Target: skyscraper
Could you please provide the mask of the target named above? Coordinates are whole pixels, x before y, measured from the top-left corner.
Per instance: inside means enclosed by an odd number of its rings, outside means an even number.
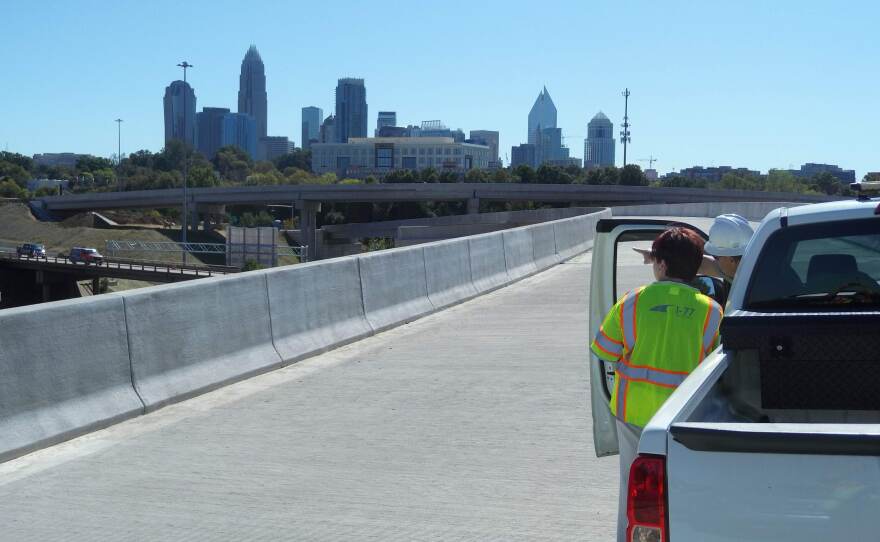
[[[253,159],[257,159],[257,148],[256,121],[252,116],[240,113],[228,113],[223,116],[223,120],[221,134],[221,146],[235,145],[246,152]]]
[[[195,124],[196,110],[196,98],[194,91],[188,83],[178,80],[172,82],[166,89],[163,101],[164,109],[165,143],[173,139],[182,140],[192,147],[196,147],[196,128]]]
[[[308,149],[312,141],[316,142],[320,141],[320,128],[323,117],[323,112],[321,108],[311,106],[301,108],[301,114],[302,138],[301,149]]]
[[[367,137],[367,114],[366,91],[363,79],[349,78],[343,78],[338,80],[335,94],[335,136],[337,142],[346,143],[351,137]]]
[[[587,128],[588,134],[585,141],[584,154],[584,168],[590,168],[610,166],[614,166],[615,162],[615,139],[613,129],[613,125],[609,118],[600,111],[590,121]]]
[[[528,115],[528,143],[536,145],[540,145],[540,132],[546,128],[557,128],[557,110],[545,86],[542,91],[538,96]]]
[[[336,117],[333,115],[329,115],[323,122],[320,127],[319,138],[320,143],[330,143],[337,142],[336,135]]]
[[[197,140],[198,138],[197,150],[209,160],[213,159],[217,151],[222,145],[222,136],[223,124],[225,115],[230,113],[229,108],[204,107],[201,112],[196,114],[197,132]]]
[[[251,115],[256,120],[257,137],[265,137],[267,133],[267,105],[266,82],[264,65],[255,46],[251,44],[241,64],[240,85],[238,96],[238,113]]]
[[[396,112],[392,111],[379,111],[377,118],[377,126],[375,131],[375,135],[378,136],[381,129],[386,126],[397,126],[396,117]]]
[[[469,133],[470,139],[477,143],[484,144],[490,147],[490,161],[497,162],[499,161],[499,131],[481,130],[471,130]]]

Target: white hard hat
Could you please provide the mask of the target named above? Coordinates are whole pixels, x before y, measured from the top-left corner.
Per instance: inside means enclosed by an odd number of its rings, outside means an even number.
[[[704,253],[715,256],[742,256],[748,243],[754,232],[746,219],[736,214],[724,214],[716,218],[709,232],[709,238],[704,247]]]

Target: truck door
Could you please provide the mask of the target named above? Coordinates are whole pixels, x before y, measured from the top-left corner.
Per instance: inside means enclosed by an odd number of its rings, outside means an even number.
[[[600,219],[597,224],[592,256],[589,319],[589,341],[595,336],[605,316],[617,300],[628,291],[636,287],[651,283],[654,279],[652,266],[644,263],[643,256],[633,249],[649,250],[654,239],[666,228],[672,225],[689,227],[706,239],[706,233],[691,224],[667,220],[634,218],[622,219]],[[614,370],[590,352],[590,379],[594,442],[597,457],[617,454],[619,450],[614,419],[610,411],[609,403],[614,382]]]

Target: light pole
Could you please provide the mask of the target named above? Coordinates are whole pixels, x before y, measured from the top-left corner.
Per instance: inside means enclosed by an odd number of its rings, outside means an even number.
[[[187,111],[186,111],[188,96],[186,92],[187,88],[186,73],[187,69],[194,66],[185,61],[176,65],[183,68],[184,79],[183,98],[183,125],[184,157],[183,164],[183,205],[182,228],[182,263],[186,263],[187,224],[188,213],[187,206],[187,175],[188,165],[187,154],[189,142],[188,140],[189,136],[187,128]]]
[[[122,188],[120,175],[121,157],[121,124],[124,120],[118,117],[115,121],[118,127],[118,140],[117,163],[117,189],[121,191]]]
[[[625,99],[625,112],[623,126],[622,124],[623,129],[620,133],[620,140],[623,145],[624,154],[623,155],[623,162],[624,168],[627,164],[627,145],[630,141],[630,130],[629,132],[630,125],[628,121],[628,97],[630,96],[630,92],[627,87],[622,93]]]

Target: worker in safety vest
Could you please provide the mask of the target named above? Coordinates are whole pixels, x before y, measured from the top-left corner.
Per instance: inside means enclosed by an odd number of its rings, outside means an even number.
[[[592,351],[598,358],[615,365],[615,378],[610,404],[612,414],[616,416],[620,455],[620,494],[618,520],[618,540],[624,540],[626,529],[626,493],[630,466],[637,452],[638,442],[642,429],[676,388],[718,344],[722,309],[720,305],[688,284],[693,280],[703,258],[703,239],[690,228],[672,227],[662,232],[653,242],[651,254],[654,275],[657,281],[629,292],[616,303],[605,318],[591,346]]]

